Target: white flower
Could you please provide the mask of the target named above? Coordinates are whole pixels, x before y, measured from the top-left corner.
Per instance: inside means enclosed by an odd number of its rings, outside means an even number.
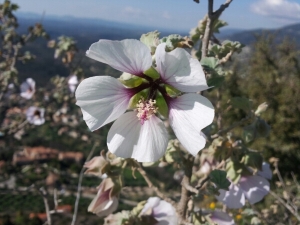
[[[31,99],[33,95],[35,92],[35,81],[31,78],[27,78],[26,81],[23,82],[20,87],[21,91],[20,95],[24,98],[29,99]]]
[[[70,89],[71,93],[74,93],[78,84],[78,79],[76,75],[71,75],[68,81],[69,91]]]
[[[107,141],[109,151],[123,158],[134,158],[141,162],[151,162],[156,161],[164,155],[168,142],[168,133],[162,121],[155,115],[159,111],[154,96],[161,94],[168,106],[170,123],[177,137],[182,144],[191,154],[196,155],[205,145],[206,141],[200,130],[212,123],[214,112],[212,104],[205,97],[192,93],[188,93],[176,98],[171,98],[166,91],[165,85],[169,85],[182,92],[195,92],[204,90],[208,88],[206,82],[204,73],[198,60],[194,59],[183,49],[176,49],[170,52],[165,51],[165,44],[161,44],[156,48],[155,56],[157,65],[156,69],[160,76],[157,80],[145,75],[145,71],[152,67],[152,58],[149,48],[138,40],[111,41],[107,40],[102,40],[93,44],[87,52],[87,56],[103,63],[107,64],[116,69],[145,79],[144,83],[134,88],[127,88],[118,80],[108,76],[99,76],[86,79],[80,83],[76,91],[77,104],[81,107],[84,119],[91,130],[95,130],[116,119],[108,134]],[[132,97],[139,92],[145,89],[149,89],[149,98],[140,100],[135,111],[125,112]]]
[[[118,200],[117,196],[113,195],[112,194],[114,188],[114,184],[111,178],[105,178],[101,183],[98,188],[98,192],[96,196],[90,204],[88,208],[88,211],[94,213],[99,217],[103,217],[107,216],[116,210],[118,206]]]
[[[262,200],[264,196],[268,194],[270,190],[270,185],[267,179],[271,179],[272,175],[272,171],[270,169],[269,164],[263,163],[262,171],[258,172],[258,175],[243,177],[242,176],[237,184],[231,183],[228,191],[223,190],[219,190],[220,194],[219,196],[216,196],[217,199],[225,204],[229,208],[237,209],[243,207],[245,204],[245,199],[247,199],[250,204],[254,204]]]
[[[140,215],[144,215],[153,216],[157,223],[153,225],[176,225],[178,224],[178,220],[177,216],[176,211],[173,206],[169,203],[157,197],[150,197],[147,201],[143,209],[142,210]]]
[[[41,125],[45,123],[44,115],[45,111],[43,108],[39,108],[34,106],[32,106],[28,108],[26,112],[27,121],[31,124],[37,125]]]
[[[210,216],[210,219],[214,222],[219,225],[234,225],[235,223],[232,217],[227,214],[227,213],[217,210],[216,210],[212,212]]]

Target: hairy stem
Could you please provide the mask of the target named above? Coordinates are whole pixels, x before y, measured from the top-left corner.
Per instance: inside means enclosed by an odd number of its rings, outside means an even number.
[[[79,201],[81,196],[81,189],[82,181],[84,173],[85,168],[83,166],[80,173],[80,174],[78,183],[76,199],[75,203],[73,216],[71,225],[75,225],[77,217]],[[97,141],[93,146],[92,149],[89,154],[85,162],[86,162],[90,160],[96,148],[99,144]]]
[[[206,26],[202,41],[202,53],[201,57],[202,59],[207,56],[208,46],[209,46],[209,42],[212,36],[213,26],[214,24],[218,19],[222,13],[230,4],[233,0],[226,0],[226,2],[220,6],[220,8],[216,11],[214,13],[213,9],[213,5],[214,1],[212,0],[208,0],[208,13]]]
[[[182,185],[181,190],[181,198],[177,206],[177,211],[182,220],[184,221],[186,220],[186,216],[187,204],[190,198],[191,193],[188,189],[187,187],[192,186],[190,185],[190,181],[192,174],[192,170],[194,163],[194,156],[190,155],[189,155],[187,159],[183,161],[184,165],[184,177],[183,177],[181,185]]]

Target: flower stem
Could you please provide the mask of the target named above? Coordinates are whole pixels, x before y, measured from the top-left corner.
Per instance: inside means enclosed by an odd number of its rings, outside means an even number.
[[[164,200],[168,202],[174,206],[174,207],[176,206],[176,202],[175,202],[169,198],[164,195],[152,182],[148,176],[146,172],[139,163],[137,169],[142,176],[146,182],[148,184],[149,188],[153,189],[157,195],[159,197]]]

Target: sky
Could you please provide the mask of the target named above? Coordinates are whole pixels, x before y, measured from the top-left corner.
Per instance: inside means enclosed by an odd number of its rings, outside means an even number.
[[[20,7],[19,11],[23,13],[29,12],[42,15],[45,10],[45,19],[49,16],[57,15],[58,16],[70,16],[82,18],[95,18],[138,25],[150,26],[160,28],[167,28],[171,30],[189,30],[197,25],[198,21],[204,17],[207,12],[207,4],[208,0],[200,0],[199,5],[192,0],[98,0],[12,0],[13,3],[17,3]],[[248,29],[265,28],[276,28],[291,24],[300,23],[300,0],[233,0],[229,8],[225,10],[220,18],[229,24],[228,28]],[[214,0],[214,10],[218,9],[226,0]]]

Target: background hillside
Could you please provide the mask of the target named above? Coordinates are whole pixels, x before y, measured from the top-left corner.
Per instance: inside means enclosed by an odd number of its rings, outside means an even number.
[[[28,27],[38,22],[41,22],[52,40],[62,35],[73,37],[77,42],[79,53],[75,61],[88,71],[92,73],[84,75],[89,76],[104,74],[114,75],[118,76],[120,73],[100,63],[85,57],[85,52],[92,43],[101,39],[120,40],[130,38],[139,39],[142,34],[156,29],[152,27],[133,26],[129,24],[113,22],[97,19],[83,19],[71,17],[62,17],[46,16],[42,19],[40,15],[34,14],[25,14],[21,13],[17,15],[19,19],[19,28],[20,32],[25,32]],[[47,40],[42,39],[28,45],[27,49],[37,56],[34,63],[28,63],[24,65],[20,65],[20,74],[21,80],[25,80],[28,76],[36,80],[38,85],[45,85],[50,78],[58,74],[62,76],[68,76],[68,70],[59,61],[54,59],[54,53],[53,49],[47,48]],[[275,30],[270,30],[260,29],[254,30],[222,29],[218,37],[221,41],[227,39],[240,42],[247,46],[251,46],[255,42],[256,37],[264,33],[271,33],[276,34],[276,39],[279,43],[287,36],[295,41],[300,46],[300,24],[296,24]],[[170,34],[177,33],[183,36],[188,36],[188,32],[169,30],[159,30],[161,33],[161,37],[166,36]]]

